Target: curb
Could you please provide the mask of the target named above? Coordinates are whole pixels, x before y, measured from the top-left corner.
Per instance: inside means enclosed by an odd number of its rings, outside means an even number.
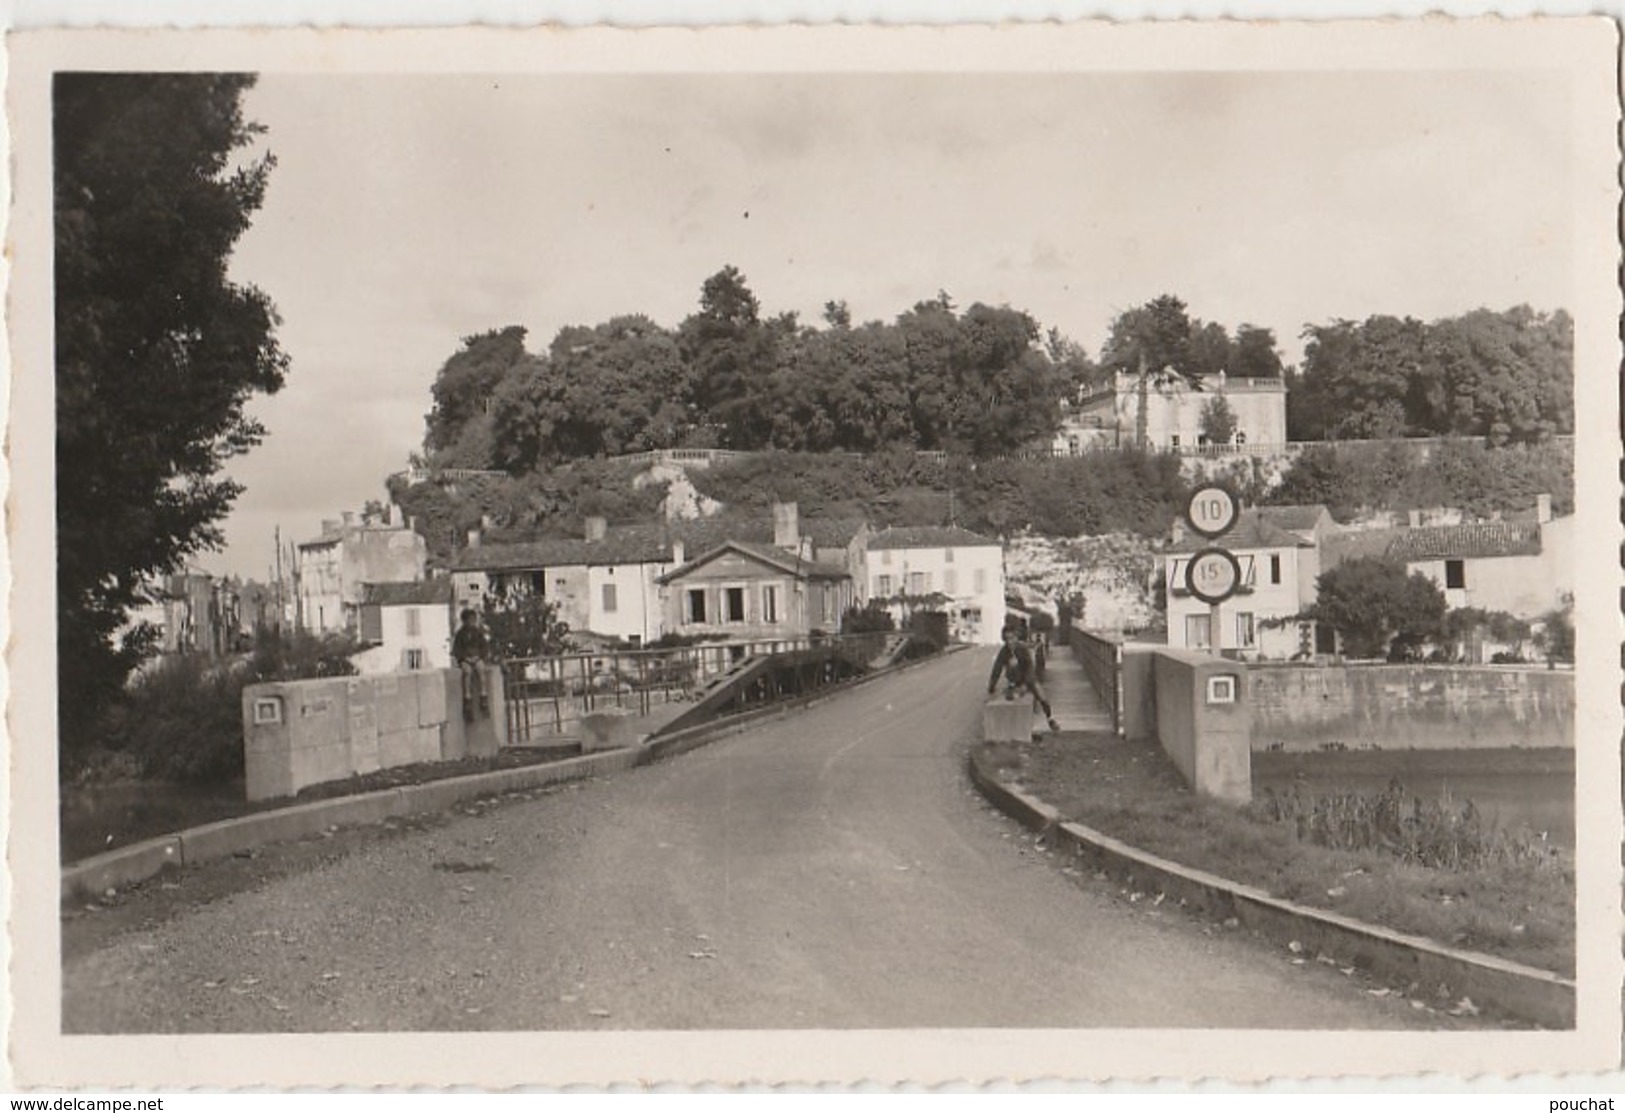
[[[654,736],[638,747],[602,751],[542,764],[477,773],[345,797],[315,801],[215,822],[121,847],[65,866],[61,874],[61,901],[89,898],[151,878],[164,870],[207,864],[265,844],[312,837],[334,827],[371,825],[389,819],[442,811],[469,800],[502,795],[612,774],[673,757],[761,722],[815,705],[841,692],[953,654],[959,647],[949,647],[942,653],[870,673],[832,689],[766,706],[663,736]]]
[[[1157,857],[1079,823],[1063,822],[1056,809],[1000,780],[981,753],[973,748],[968,765],[973,784],[998,809],[1029,828],[1042,832],[1069,846],[1073,854],[1116,878],[1181,899],[1187,908],[1215,918],[1231,918],[1272,939],[1300,943],[1307,949],[1334,955],[1380,976],[1448,987],[1452,998],[1464,996],[1545,1028],[1573,1030],[1576,1026],[1576,983],[1549,972],[1480,953],[1451,948],[1421,937],[1405,934],[1271,896],[1264,891]]]

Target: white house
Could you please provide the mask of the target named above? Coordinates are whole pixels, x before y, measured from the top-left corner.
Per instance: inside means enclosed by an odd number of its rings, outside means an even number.
[[[951,638],[977,644],[998,644],[1005,619],[1005,586],[1002,544],[957,526],[941,527],[892,527],[874,532],[867,539],[864,568],[859,579],[859,600],[895,600],[890,608],[899,619],[909,597],[945,596]]]
[[[1266,621],[1289,619],[1313,601],[1319,565],[1315,531],[1328,528],[1332,520],[1322,507],[1245,509],[1230,532],[1214,541],[1178,529],[1166,555],[1167,641],[1171,647],[1206,650],[1215,647],[1249,656],[1284,659],[1313,650],[1312,631],[1297,623],[1274,624]],[[1192,555],[1206,548],[1222,548],[1234,554],[1241,570],[1239,591],[1217,607],[1218,629],[1213,628],[1214,607],[1189,593],[1185,575]],[[1295,530],[1276,523],[1283,521],[1301,526]]]
[[[602,517],[587,518],[584,538],[545,539],[518,543],[483,544],[477,532],[451,562],[456,607],[482,607],[488,599],[499,601],[517,594],[539,594],[557,606],[558,617],[575,632],[620,639],[634,646],[656,641],[667,632],[679,632],[673,624],[674,612],[665,606],[665,577],[688,561],[729,541],[775,550],[847,573],[860,559],[868,527],[861,520],[800,520],[795,503],[774,504],[771,518],[715,519],[609,527]],[[832,630],[839,620],[838,611],[832,623],[814,622]]]
[[[1070,455],[1101,448],[1134,447],[1162,450],[1195,451],[1283,445],[1286,441],[1285,382],[1279,378],[1234,378],[1222,372],[1194,384],[1172,369],[1142,375],[1118,371],[1109,382],[1084,391],[1067,407],[1051,449],[1058,455]],[[1235,431],[1224,444],[1211,443],[1205,428],[1204,410],[1221,397],[1234,415]]]
[[[450,667],[453,630],[451,584],[442,578],[414,583],[377,584],[367,587],[360,609],[359,624],[361,639],[369,647],[350,658],[362,675]]]

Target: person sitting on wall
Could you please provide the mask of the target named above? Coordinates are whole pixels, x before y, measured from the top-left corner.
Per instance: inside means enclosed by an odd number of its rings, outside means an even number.
[[[489,639],[479,620],[479,613],[470,607],[461,611],[461,624],[453,639],[452,655],[461,672],[464,718],[471,721],[476,717],[476,709],[480,717],[489,717],[490,711],[486,694],[482,669],[489,657]]]
[[[1044,713],[1051,733],[1059,732],[1059,725],[1053,716],[1052,709],[1042,684],[1037,677],[1035,660],[1032,651],[1022,639],[1020,629],[1013,625],[1005,627],[1002,633],[1003,645],[995,659],[987,690],[989,696],[993,696],[1002,671],[1006,680],[1006,699],[1013,700],[1018,690],[1024,691],[1037,701]]]

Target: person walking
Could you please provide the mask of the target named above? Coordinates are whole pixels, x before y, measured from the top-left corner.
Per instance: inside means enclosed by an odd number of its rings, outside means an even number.
[[[1018,628],[1008,625],[1002,632],[1003,645],[995,659],[987,690],[989,697],[994,694],[1002,671],[1006,681],[1006,698],[1014,700],[1017,690],[1024,691],[1038,703],[1046,718],[1051,733],[1059,732],[1059,725],[1053,716],[1052,709],[1038,674],[1032,649],[1023,642]]]
[[[452,656],[462,673],[462,689],[465,720],[472,721],[476,716],[476,707],[481,717],[489,717],[490,711],[481,669],[489,659],[489,639],[479,620],[479,613],[470,607],[461,611],[461,625],[454,636],[452,646]]]

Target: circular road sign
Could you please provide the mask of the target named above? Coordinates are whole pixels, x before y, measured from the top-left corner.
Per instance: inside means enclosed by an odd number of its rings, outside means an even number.
[[[1236,593],[1241,583],[1241,570],[1237,558],[1228,550],[1208,547],[1194,554],[1187,565],[1185,579],[1187,589],[1192,596],[1211,605],[1222,603]]]
[[[1228,488],[1219,484],[1206,484],[1197,488],[1191,495],[1186,508],[1186,518],[1192,529],[1203,537],[1214,538],[1223,534],[1234,526],[1240,514],[1240,503],[1235,494]]]

